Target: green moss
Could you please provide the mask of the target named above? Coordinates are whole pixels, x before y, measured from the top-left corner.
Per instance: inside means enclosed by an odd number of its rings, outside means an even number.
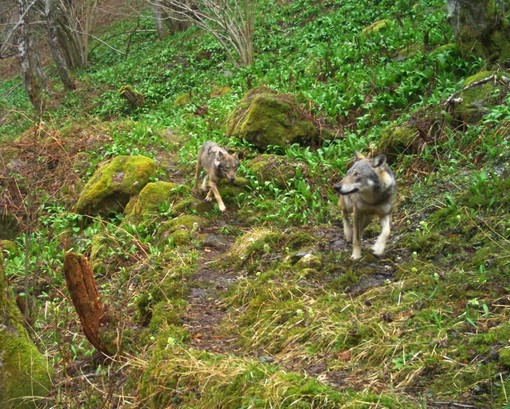
[[[510,347],[505,347],[499,351],[498,357],[499,363],[503,366],[507,368],[510,368]]]
[[[13,241],[7,240],[0,240],[0,249],[4,251],[9,255],[13,254],[15,253],[17,248],[15,243]]]
[[[380,151],[385,153],[389,158],[393,158],[402,153],[407,151],[411,151],[410,147],[418,136],[418,132],[415,128],[405,125],[399,126],[391,126],[382,131],[379,139],[378,146]]]
[[[0,388],[0,407],[8,409],[13,408],[28,409],[38,407],[38,401],[43,399],[48,393],[52,384],[51,379],[53,372],[46,360],[31,341],[27,332],[22,324],[22,317],[15,305],[8,297],[8,291],[3,270],[3,258],[0,252]]]
[[[309,144],[319,142],[320,131],[311,122],[306,120],[303,112],[296,104],[293,97],[288,95],[279,95],[266,88],[258,88],[249,92],[230,116],[227,121],[227,135],[246,140],[262,150],[270,146],[287,147],[294,143]]]
[[[221,179],[219,185],[219,189],[221,196],[225,203],[233,203],[241,192],[246,192],[248,184],[248,180],[245,178],[237,175],[234,183],[229,182],[227,179]]]
[[[362,31],[362,35],[367,36],[375,33],[379,33],[381,31],[385,29],[393,23],[393,21],[389,20],[381,20],[375,22],[369,26],[364,28]]]
[[[192,99],[191,93],[188,92],[180,95],[175,98],[175,106],[176,106],[180,107],[185,106],[191,103]]]
[[[454,108],[454,114],[456,118],[468,123],[474,123],[480,120],[483,115],[489,112],[490,107],[497,103],[501,96],[501,93],[507,91],[503,85],[495,85],[493,81],[489,81],[479,85],[473,86],[465,90],[460,93],[461,102],[456,104]],[[496,71],[483,71],[465,79],[465,88],[478,81],[493,75]]]
[[[168,221],[159,226],[157,232],[157,236],[160,242],[168,242],[170,241],[176,245],[188,245],[193,238],[198,238],[200,233],[200,229],[207,226],[210,222],[206,219],[196,215],[182,215]]]
[[[183,311],[186,305],[182,303],[170,303],[167,301],[161,301],[155,305],[152,309],[152,316],[149,324],[149,328],[153,334],[157,334],[159,331],[163,330],[172,326],[176,326],[183,323],[181,321],[180,315]]]
[[[156,173],[157,167],[157,163],[153,159],[142,156],[118,156],[109,163],[102,166],[98,169],[87,183],[81,193],[76,206],[76,212],[85,214],[94,215],[100,214],[107,215],[123,211],[131,196],[138,194]]]
[[[151,223],[160,216],[160,210],[166,205],[177,202],[183,195],[189,194],[189,189],[183,186],[179,187],[176,183],[159,181],[155,182],[147,183],[137,196],[132,197],[126,206],[124,212],[126,216],[125,221],[129,223]]]
[[[351,402],[361,402],[369,408],[374,404],[385,407],[400,408],[409,407],[395,398],[379,394],[373,395],[363,392],[339,391],[314,377],[282,370],[272,365],[266,365],[255,359],[215,354],[182,348],[177,345],[171,346],[165,345],[154,352],[148,368],[141,377],[139,388],[141,394],[151,408],[168,407],[172,406],[232,409],[246,408],[289,407],[301,409],[317,408],[332,409],[343,407]]]
[[[279,248],[279,241],[283,238],[282,233],[263,228],[258,229],[253,229],[237,239],[235,243],[232,246],[229,252],[225,254],[224,261],[231,265],[240,266],[244,264],[249,260],[259,257],[263,254],[269,253],[275,248]]]

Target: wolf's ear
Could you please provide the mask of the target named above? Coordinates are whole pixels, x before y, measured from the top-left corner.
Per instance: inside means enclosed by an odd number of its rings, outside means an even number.
[[[354,161],[358,161],[366,158],[365,157],[365,156],[360,153],[361,152],[356,151],[354,152],[355,156]]]
[[[216,159],[218,160],[222,160],[224,159],[224,155],[222,151],[217,151],[216,155]]]
[[[387,159],[385,155],[383,154],[381,154],[379,155],[373,159],[373,165],[374,167],[378,167],[382,166],[386,163]]]

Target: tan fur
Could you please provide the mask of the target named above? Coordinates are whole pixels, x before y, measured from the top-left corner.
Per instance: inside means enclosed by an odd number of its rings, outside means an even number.
[[[218,204],[220,211],[225,211],[226,209],[218,189],[217,184],[222,177],[234,182],[236,177],[236,171],[239,166],[239,160],[236,155],[231,155],[224,149],[219,146],[214,142],[206,142],[199,150],[196,167],[195,180],[195,192],[198,192],[198,182],[202,169],[205,169],[206,173],[201,186],[202,191],[207,191],[207,180],[209,185],[209,191],[205,199],[210,202],[214,196]]]
[[[373,216],[378,216],[381,224],[381,232],[372,249],[375,255],[380,256],[384,253],[385,247],[390,234],[391,215],[396,187],[394,175],[387,164],[385,155],[380,155],[374,158],[368,158],[355,151],[355,162],[341,181],[333,187],[340,195],[338,204],[342,214],[345,241],[352,241],[353,249],[351,259],[356,260],[361,258],[361,238],[363,231],[369,223]],[[352,213],[352,226],[348,219]]]

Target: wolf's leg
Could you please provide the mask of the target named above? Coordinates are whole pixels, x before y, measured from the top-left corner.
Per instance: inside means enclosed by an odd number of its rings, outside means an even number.
[[[200,158],[198,158],[195,171],[195,180],[194,189],[195,193],[198,192],[198,182],[200,174],[200,172],[202,168],[200,161]]]
[[[342,217],[344,233],[344,240],[347,242],[352,242],[352,227],[350,224],[349,217],[349,213],[346,209],[342,209]]]
[[[201,189],[203,192],[207,191],[207,183],[208,175],[206,175],[203,179],[201,187]]]
[[[352,243],[353,249],[351,259],[356,260],[361,258],[361,231],[362,216],[355,207],[353,210],[353,232]]]
[[[210,196],[212,191],[212,193],[216,199],[217,202],[220,210],[222,212],[226,210],[226,208],[220,195],[219,191],[218,191],[216,183],[215,183],[210,180],[209,182],[210,190],[208,196]]]
[[[381,227],[381,232],[376,241],[372,249],[374,255],[381,256],[384,252],[386,244],[390,234],[391,215],[390,214],[380,217]]]

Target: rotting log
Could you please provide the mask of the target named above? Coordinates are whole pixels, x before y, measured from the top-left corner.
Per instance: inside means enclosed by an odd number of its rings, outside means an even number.
[[[143,106],[145,102],[145,100],[144,95],[133,90],[129,85],[126,85],[121,87],[119,91],[120,95],[126,99],[131,107],[134,108],[139,108]]]
[[[66,281],[73,303],[78,314],[85,334],[90,343],[99,351],[110,356],[114,354],[113,348],[105,344],[102,340],[112,338],[102,332],[108,331],[110,319],[107,306],[101,301],[99,293],[88,259],[83,255],[70,252],[65,255],[64,264],[64,270]]]

